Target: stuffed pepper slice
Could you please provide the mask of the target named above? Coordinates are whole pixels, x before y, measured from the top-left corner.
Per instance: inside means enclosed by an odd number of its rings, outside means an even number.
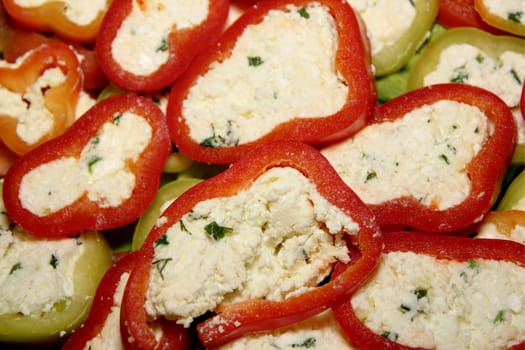
[[[191,158],[208,163],[232,163],[252,147],[277,140],[296,140],[314,144],[349,135],[364,126],[370,115],[376,99],[369,54],[364,32],[349,4],[338,0],[309,1],[305,0],[260,1],[254,6],[246,10],[238,20],[226,30],[217,43],[196,59],[172,89],[168,103],[167,116],[170,133],[175,144]]]
[[[493,34],[505,34],[505,32],[486,23],[481,17],[477,11],[474,4],[475,0],[439,0],[439,11],[436,19],[438,23],[447,28],[466,27],[474,27]]]
[[[519,243],[501,239],[477,239],[439,235],[414,231],[406,232],[384,233],[385,246],[378,267],[373,276],[346,301],[334,307],[335,316],[353,343],[361,349],[522,349],[525,344],[525,308],[523,304],[525,297],[525,246]]]
[[[78,233],[76,237],[56,239],[41,239],[31,234],[12,221],[0,197],[0,296],[0,341],[5,345],[22,344],[27,346],[60,344],[61,337],[68,335],[85,320],[89,312],[98,283],[111,264],[111,249],[103,235],[98,232],[86,231]],[[0,194],[5,185],[0,179]]]
[[[443,84],[424,88],[405,94],[378,107],[370,124],[352,137],[321,149],[323,153],[348,185],[368,204],[383,227],[410,227],[433,232],[452,232],[464,229],[480,220],[490,209],[499,194],[500,185],[515,148],[516,138],[516,126],[510,110],[498,97],[485,90],[464,84]]]
[[[198,322],[197,330],[204,346],[212,348],[244,335],[260,331],[270,330],[303,320],[324,310],[337,300],[342,298],[366,279],[376,266],[376,260],[381,251],[381,233],[371,212],[343,182],[318,151],[302,143],[282,141],[269,144],[252,151],[221,174],[195,185],[175,200],[163,213],[139,250],[139,256],[124,295],[123,310],[129,332],[135,342],[142,342],[142,348],[154,348],[155,339],[147,321],[164,318],[187,327]],[[345,273],[331,282],[325,283],[336,261],[349,261],[347,244],[357,246],[363,255]]]
[[[437,0],[416,0],[412,1],[400,0],[394,1],[390,0],[372,1],[347,0],[354,9],[359,12],[365,24],[371,44],[372,58],[376,76],[383,76],[397,71],[403,67],[416,52],[416,51],[425,40],[437,16],[439,4]]]
[[[3,0],[3,5],[8,14],[19,23],[28,28],[44,33],[55,33],[59,36],[77,42],[90,43],[94,42],[97,35],[103,18],[112,0],[102,0],[80,1],[64,0],[60,1],[54,0],[42,0],[38,1],[22,0]]]
[[[205,0],[201,1],[179,0],[174,1],[160,0],[114,0],[103,20],[96,42],[96,50],[99,63],[111,82],[123,88],[134,91],[155,91],[169,86],[182,74],[197,53],[213,42],[222,31],[228,15],[229,0]]]
[[[107,229],[117,227],[134,221],[147,209],[158,188],[163,167],[171,147],[163,113],[158,106],[149,99],[130,94],[126,94],[105,99],[94,106],[75,122],[65,134],[46,143],[21,157],[9,170],[5,178],[4,200],[6,207],[15,221],[28,230],[37,234],[42,234],[42,228],[46,228],[46,235],[59,237],[73,234],[81,229]]]
[[[2,101],[0,105],[0,137],[4,144],[17,154],[24,154],[45,142],[64,133],[75,120],[77,107],[82,90],[83,75],[80,69],[80,64],[74,51],[67,45],[60,43],[49,43],[40,45],[25,54],[12,63],[3,61],[0,65],[0,97]]]
[[[514,35],[525,37],[525,8],[522,1],[508,1],[504,3],[494,0],[474,0],[474,5],[476,10],[484,21],[492,26]]]

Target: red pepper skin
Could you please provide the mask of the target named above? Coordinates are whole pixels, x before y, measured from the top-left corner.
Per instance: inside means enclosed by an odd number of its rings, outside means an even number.
[[[471,183],[471,191],[467,198],[461,203],[445,210],[436,210],[422,204],[415,197],[404,197],[395,199],[379,204],[369,204],[382,227],[411,227],[418,230],[433,232],[455,232],[465,229],[477,221],[488,212],[498,195],[502,180],[515,148],[516,142],[516,124],[510,110],[500,98],[485,90],[465,84],[440,84],[415,90],[387,102],[377,108],[371,123],[379,123],[394,120],[403,116],[416,108],[442,100],[449,100],[461,102],[478,107],[494,124],[494,132],[491,137],[467,167]]]
[[[321,5],[329,9],[335,20],[339,37],[335,66],[340,75],[345,79],[349,89],[346,103],[339,111],[331,115],[317,118],[297,118],[276,126],[271,132],[254,141],[239,145],[227,147],[206,147],[190,137],[190,131],[183,114],[183,103],[192,87],[201,75],[205,74],[213,63],[228,58],[238,38],[247,26],[259,23],[270,10],[285,10],[288,5],[305,6],[312,2],[308,0],[280,0],[276,1],[260,1],[246,11],[225,31],[216,44],[197,58],[173,87],[170,93],[167,110],[168,125],[172,139],[179,148],[193,159],[212,164],[228,164],[235,161],[248,151],[263,144],[279,140],[296,140],[311,144],[319,144],[348,136],[362,128],[370,117],[377,100],[374,78],[371,68],[371,57],[364,27],[346,1],[326,0],[318,1]]]
[[[491,26],[484,21],[474,7],[474,0],[439,0],[439,8],[437,18],[437,22],[447,28],[464,27],[475,27],[486,31],[493,34],[503,35],[504,34],[509,34],[497,28]]]
[[[124,69],[114,58],[112,54],[112,44],[123,22],[131,12],[133,0],[114,0],[107,12],[102,23],[96,42],[96,51],[98,63],[111,82],[118,86],[131,91],[154,91],[163,89],[173,83],[185,70],[196,55],[217,38],[222,30],[227,18],[229,7],[229,0],[214,0],[209,2],[208,17],[199,25],[191,28],[178,31],[173,28],[168,37],[168,47],[169,55],[168,60],[150,75],[138,75]]]
[[[305,144],[292,141],[282,141],[269,144],[253,150],[223,172],[194,186],[177,198],[162,215],[169,220],[165,225],[154,227],[141,247],[135,268],[130,277],[124,297],[123,308],[127,320],[128,330],[134,339],[144,343],[143,349],[152,349],[155,344],[155,339],[147,324],[147,318],[144,303],[149,281],[155,241],[164,234],[167,229],[176,223],[198,203],[213,198],[231,196],[250,186],[254,180],[272,167],[293,167],[301,172],[314,183],[322,196],[349,215],[359,225],[360,230],[355,237],[346,236],[351,243],[359,248],[361,255],[350,268],[333,281],[282,301],[256,300],[249,300],[219,308],[219,315],[208,319],[197,326],[198,334],[205,348],[213,348],[244,335],[260,331],[269,330],[305,319],[322,311],[338,300],[346,297],[370,275],[376,266],[378,257],[381,253],[382,236],[371,212],[355,194],[340,178],[327,161],[317,150]]]
[[[16,0],[3,0],[3,5],[10,16],[25,27],[41,32],[51,32],[69,40],[77,42],[90,43],[94,41],[105,13],[105,11],[99,12],[97,16],[92,22],[82,25],[72,22],[65,14],[65,9],[67,5],[65,1],[59,1],[47,2],[39,6],[21,6],[16,3]],[[108,3],[112,0],[107,0]]]
[[[404,252],[413,252],[450,260],[463,261],[481,258],[502,261],[510,261],[525,268],[525,245],[512,241],[488,239],[477,239],[440,235],[430,233],[413,231],[407,232],[399,231],[384,233],[384,253],[399,251]],[[402,350],[422,349],[402,345],[373,332],[356,316],[349,300],[333,306],[334,315],[353,343],[363,350],[379,350],[383,349]],[[507,349],[520,350],[525,349],[525,341]],[[346,268],[342,263],[336,267],[335,276]]]
[[[77,57],[70,47],[62,43],[48,43],[39,46],[32,50],[19,66],[11,67],[0,67],[0,86],[17,93],[23,93],[49,68],[59,68],[66,77],[64,82],[48,89],[44,96],[46,106],[54,118],[53,128],[38,141],[30,144],[20,137],[17,132],[18,119],[11,116],[0,115],[0,137],[7,147],[17,154],[21,155],[26,153],[47,141],[64,133],[75,120],[76,107],[83,82],[83,77]]]
[[[127,94],[110,97],[100,102],[89,110],[69,128],[66,133],[40,146],[17,160],[11,167],[6,175],[3,195],[6,208],[13,220],[35,235],[50,237],[61,237],[70,235],[84,229],[103,230],[123,226],[138,218],[147,208],[153,199],[158,187],[163,167],[171,148],[171,144],[162,112],[158,106],[150,100],[133,94]],[[70,205],[44,216],[39,216],[24,208],[19,197],[19,193],[22,180],[26,174],[36,167],[49,162],[66,156],[79,157],[83,148],[91,142],[104,123],[112,121],[115,115],[126,112],[132,112],[145,118],[152,128],[151,139],[136,161],[128,160],[127,165],[136,177],[136,182],[130,196],[117,206],[101,206],[96,202],[89,200],[86,193]]]

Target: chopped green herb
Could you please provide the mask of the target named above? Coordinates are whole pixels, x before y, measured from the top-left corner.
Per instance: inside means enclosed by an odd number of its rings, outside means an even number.
[[[99,144],[100,142],[100,137],[96,136],[98,137],[93,137],[90,142],[92,144]]]
[[[57,257],[53,254],[52,254],[49,262],[51,266],[55,269],[56,269],[58,265],[58,261],[59,262]]]
[[[414,8],[415,6],[414,0],[409,0],[409,2]]]
[[[372,170],[373,171],[368,171],[366,176],[365,183],[366,183],[371,180],[375,178],[377,178],[377,174],[376,172]]]
[[[450,164],[448,157],[444,154],[442,154],[438,157],[441,159],[447,164]]]
[[[484,61],[485,57],[480,53],[479,52],[476,56],[476,58],[475,58],[478,63],[482,63]]]
[[[233,228],[218,225],[216,221],[213,221],[205,226],[204,228],[207,234],[211,236],[215,241],[217,241],[223,238],[224,238],[225,234],[233,232]]]
[[[382,337],[388,339],[392,341],[397,341],[398,337],[399,337],[398,333],[389,331],[385,331],[381,333],[381,335]]]
[[[523,12],[521,11],[518,11],[514,12],[508,13],[507,17],[510,21],[518,23],[521,23],[521,18],[523,14]]]
[[[468,262],[468,268],[474,270],[479,270],[479,266],[477,261],[473,259],[469,259]]]
[[[412,309],[408,306],[403,304],[401,304],[399,308],[399,311],[400,309],[401,313],[405,313],[410,311]]]
[[[304,248],[301,248],[301,253],[304,260],[305,260],[308,264],[310,260],[310,256],[309,258],[308,254]]]
[[[311,348],[316,346],[316,340],[314,337],[310,337],[306,339],[305,340],[303,343],[296,343],[291,345],[292,348]]]
[[[160,275],[163,280],[164,278],[163,272],[168,262],[172,260],[172,258],[165,258],[163,259],[159,259],[152,262],[152,264],[156,266],[156,268]]]
[[[262,58],[259,56],[249,56],[248,59],[248,65],[251,66],[255,67],[261,65],[263,62]]]
[[[298,10],[298,12],[302,18],[308,19],[310,16],[306,8],[304,7],[302,7],[302,8]]]
[[[93,165],[102,160],[102,158],[98,156],[95,155],[90,158],[87,164],[88,170],[89,173],[91,174],[93,170]]]
[[[494,319],[493,318],[493,323],[499,323],[504,321],[505,319],[504,314],[505,316],[505,311],[503,310],[499,310]]]
[[[465,70],[465,66],[461,66],[460,67],[456,67],[453,71],[454,73],[451,79],[450,78],[450,82],[457,83],[462,83],[466,81],[469,77],[469,75],[467,71]]]
[[[519,76],[517,72],[513,69],[511,69],[510,72],[516,82],[520,85],[522,84],[522,81]]]
[[[167,38],[163,37],[160,44],[156,50],[156,52],[163,52],[168,50],[168,43]]]
[[[14,264],[11,268],[9,273],[10,275],[16,271],[17,270],[22,269],[22,265],[21,262],[18,262]]]
[[[185,232],[191,235],[191,233],[187,228],[184,223],[183,220],[180,220],[179,222],[181,231]]]
[[[414,293],[417,297],[418,300],[423,298],[426,297],[428,292],[427,289],[426,289],[419,288],[415,290]]]
[[[122,117],[122,114],[119,113],[117,114],[113,117],[113,124],[118,125],[119,125],[120,122]]]
[[[454,154],[458,153],[457,152],[457,150],[455,146],[448,144],[447,143],[447,148]]]
[[[155,241],[154,247],[157,247],[161,245],[168,245],[169,243],[168,239],[166,234],[165,234],[159,238]]]

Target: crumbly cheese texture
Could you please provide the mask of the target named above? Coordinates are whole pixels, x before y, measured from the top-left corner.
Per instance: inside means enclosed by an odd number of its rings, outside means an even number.
[[[346,101],[348,89],[335,67],[335,55],[338,43],[338,35],[334,19],[326,8],[317,3],[311,3],[304,8],[289,5],[285,11],[271,10],[260,23],[247,26],[236,42],[230,56],[223,61],[213,63],[208,71],[195,82],[183,104],[182,112],[190,130],[190,137],[203,145],[214,147],[228,147],[253,141],[267,134],[278,125],[296,118],[321,117],[331,115],[340,110]]]
[[[117,288],[113,297],[113,305],[109,314],[105,321],[104,325],[99,333],[92,339],[86,343],[84,350],[93,350],[97,349],[102,350],[123,350],[124,348],[122,341],[120,329],[120,313],[122,300],[126,284],[130,274],[126,272],[121,275]]]
[[[303,349],[330,350],[350,350],[355,349],[350,344],[346,337],[345,333],[341,328],[329,309],[318,315],[303,321],[284,328],[277,329],[269,333],[265,333],[247,336],[235,340],[219,348],[218,350],[280,350]]]
[[[473,349],[505,349],[509,346],[525,341],[525,268],[510,262],[479,259],[462,262],[439,259],[426,255],[409,252],[393,252],[383,255],[376,273],[352,298],[351,302],[357,316],[375,333],[386,336],[404,345],[413,347],[434,348],[442,350]]]
[[[150,281],[145,305],[148,314],[153,317],[164,316],[188,327],[194,318],[215,309],[217,305],[234,303],[242,300],[260,298],[271,300],[282,300],[317,286],[331,271],[334,262],[348,260],[344,234],[357,234],[359,227],[351,218],[320,195],[314,184],[294,168],[272,168],[259,177],[252,186],[233,196],[210,199],[199,203],[177,223],[168,228],[166,235],[156,242]]]
[[[0,87],[0,114],[3,118],[7,117],[16,118],[18,121],[16,129],[17,135],[25,142],[30,145],[38,142],[55,128],[55,118],[45,105],[45,91],[49,88],[62,84],[66,78],[63,72],[58,68],[49,68],[31,85],[22,93],[12,91],[4,87]]]
[[[408,31],[416,17],[416,10],[415,6],[411,1],[401,0],[394,1],[390,0],[346,0],[357,13],[358,11],[365,23],[372,50],[372,54],[376,54],[382,50],[385,46],[391,46]]]
[[[63,6],[64,14],[68,20],[78,25],[88,25],[95,20],[100,13],[105,11],[108,5],[108,0],[60,0],[64,4]],[[56,2],[56,0],[14,0],[16,5],[27,8],[38,7]]]
[[[19,197],[23,207],[38,216],[44,216],[57,211],[73,203],[86,193],[89,200],[96,202],[102,207],[113,207],[117,206],[130,197],[135,186],[135,176],[128,163],[137,160],[152,138],[152,129],[150,125],[142,116],[129,112],[125,112],[121,114],[116,114],[112,120],[105,123],[100,130],[83,149],[78,158],[72,156],[59,158],[35,167],[22,178],[19,193]]]
[[[502,18],[502,19],[520,24],[525,24],[525,5],[523,0],[508,0],[504,1],[498,0],[483,0],[481,2],[485,8],[487,8],[490,13],[494,15]]]
[[[465,168],[479,151],[490,136],[493,128],[491,122],[477,107],[453,101],[445,100],[421,107],[392,122],[387,122],[369,125],[353,137],[343,142],[327,148],[322,151],[343,179],[366,203],[377,204],[405,196],[412,196],[425,205],[437,210],[444,210],[460,203],[469,195],[471,187],[469,176]]]
[[[209,0],[148,0],[146,1],[133,1],[132,9],[130,13],[122,23],[112,44],[112,55],[116,62],[125,70],[140,76],[146,76],[158,70],[160,66],[166,62],[169,56],[168,35],[173,29],[183,30],[198,26],[208,17]]]
[[[74,295],[74,273],[76,263],[84,251],[82,237],[53,240],[38,239],[12,223],[6,211],[0,195],[0,315],[10,315],[14,314],[27,315],[39,315],[61,307]]]
[[[438,64],[435,70],[431,72],[424,77],[424,85],[453,82],[461,83],[465,83],[483,88],[492,92],[502,98],[509,107],[514,107],[519,104],[521,93],[521,87],[525,79],[525,52],[506,51],[502,53],[496,58],[492,57],[482,50],[475,46],[468,44],[455,44],[448,47],[443,50],[440,55]]]

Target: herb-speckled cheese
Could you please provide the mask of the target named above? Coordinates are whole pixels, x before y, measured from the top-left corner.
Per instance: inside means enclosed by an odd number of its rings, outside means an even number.
[[[100,13],[106,9],[108,0],[60,0],[63,4],[65,16],[72,22],[78,25],[87,25],[94,21]],[[56,0],[14,0],[15,4],[21,7],[30,8],[51,4],[56,2]]]
[[[348,88],[337,73],[335,66],[335,53],[337,48],[338,36],[333,17],[326,8],[317,3],[312,3],[304,9],[289,5],[286,11],[271,10],[260,23],[247,26],[236,42],[230,57],[220,62],[214,63],[206,73],[197,80],[183,103],[183,114],[190,130],[190,136],[197,142],[216,147],[231,146],[256,140],[268,133],[276,126],[297,117],[304,118],[324,116],[336,113],[346,102]]]
[[[372,54],[376,54],[386,46],[394,44],[410,27],[416,16],[416,9],[411,1],[403,0],[394,1],[390,0],[347,0],[354,10],[358,11],[366,24],[367,33],[371,43]]]
[[[440,210],[446,209],[462,202],[470,192],[470,179],[464,168],[479,151],[491,134],[492,124],[488,119],[477,107],[453,101],[446,100],[423,106],[410,112],[400,119],[390,122],[369,125],[353,137],[322,151],[343,179],[366,203],[376,204],[404,196],[413,196],[427,206]]]
[[[493,15],[500,17],[505,20],[510,21],[521,24],[525,24],[525,5],[523,0],[507,0],[503,1],[499,0],[483,0],[481,2],[486,9]]]
[[[87,193],[89,200],[98,202],[100,206],[106,207],[117,206],[130,196],[135,185],[135,176],[125,163],[129,161],[135,161],[147,146],[152,136],[152,130],[149,124],[143,117],[129,112],[113,116],[113,120],[104,124],[99,132],[83,149],[79,158],[71,157],[64,157],[43,164],[33,169],[22,178],[19,194],[22,206],[36,215],[43,216],[47,215],[73,203],[82,196]]]
[[[357,316],[375,333],[385,335],[401,344],[413,347],[434,348],[446,350],[469,349],[504,349],[525,340],[525,268],[509,262],[479,259],[462,262],[439,259],[426,255],[409,252],[392,252],[383,255],[378,269],[373,278],[353,296],[351,302]]]
[[[133,1],[132,10],[123,22],[112,44],[112,55],[116,62],[125,70],[137,75],[150,75],[168,60],[168,35],[174,26],[178,30],[187,29],[198,25],[205,20],[208,15],[209,0],[179,0],[173,1],[150,0],[141,2]]]
[[[113,305],[109,314],[105,321],[104,325],[96,337],[87,342],[83,350],[107,349],[108,350],[123,350],[124,348],[122,341],[120,329],[120,314],[122,298],[129,275],[130,274],[126,272],[121,275],[117,288],[113,297]]]
[[[252,186],[231,197],[214,198],[199,203],[177,223],[170,227],[164,237],[156,242],[146,306],[147,313],[152,317],[163,316],[188,326],[194,318],[222,304],[228,304],[248,299],[261,298],[272,300],[282,300],[292,295],[301,293],[317,285],[330,273],[332,264],[338,260],[347,261],[347,250],[344,240],[344,231],[354,235],[359,226],[347,215],[331,204],[317,192],[315,185],[294,168],[272,168],[259,177]]]
[[[44,93],[47,88],[56,86],[62,84],[65,80],[65,76],[59,68],[49,68],[31,85],[22,93],[17,93],[0,86],[0,114],[4,117],[12,117],[18,119],[16,130],[17,135],[28,144],[35,144],[47,134],[53,130],[54,126],[54,117],[45,106]]]
[[[0,195],[0,315],[17,314],[25,315],[38,314],[50,311],[64,303],[75,294],[73,281],[76,262],[85,250],[82,241],[82,237],[53,240],[36,239],[18,226],[12,226]]]
[[[438,65],[435,70],[431,72],[424,77],[424,85],[428,85],[451,82],[466,83],[480,87],[490,91],[502,98],[509,107],[513,107],[519,104],[521,92],[521,87],[525,79],[525,51],[522,53],[511,51],[506,51],[496,58],[491,57],[486,53],[473,45],[467,44],[456,44],[448,47],[441,52]]]
[[[284,328],[278,329],[270,333],[264,333],[242,337],[219,348],[219,350],[280,350],[303,349],[330,350],[349,350],[354,349],[349,343],[344,332],[341,328],[330,310],[328,310],[316,316]]]

